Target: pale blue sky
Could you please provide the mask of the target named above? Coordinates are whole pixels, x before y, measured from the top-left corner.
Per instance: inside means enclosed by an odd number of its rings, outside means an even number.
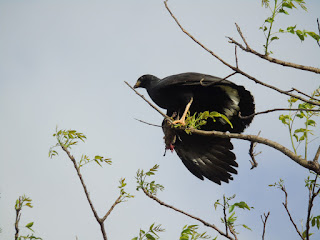
[[[251,227],[253,231],[239,229],[241,239],[260,239],[262,230],[260,214],[271,211],[267,229],[267,239],[298,239],[282,205],[283,193],[267,186],[282,178],[286,181],[289,198],[289,208],[293,210],[293,216],[300,228],[300,220],[306,218],[307,193],[304,187],[304,178],[308,172],[283,155],[270,148],[258,146],[263,152],[258,158],[259,168],[250,170],[247,142],[233,140],[239,167],[233,182],[219,186],[209,181],[201,181],[189,173],[175,153],[162,157],[164,150],[162,130],[137,122],[134,117],[159,125],[163,119],[125,85],[124,81],[134,84],[138,77],[147,73],[162,77],[183,72],[199,72],[224,77],[231,73],[229,69],[210,56],[180,31],[164,7],[163,1],[138,0],[134,1],[72,1],[0,0],[0,192],[0,239],[12,239],[14,234],[14,204],[19,195],[25,194],[33,199],[34,208],[23,210],[22,223],[34,221],[36,234],[47,240],[56,239],[102,239],[99,228],[93,217],[71,163],[62,152],[58,158],[48,159],[48,150],[55,142],[52,136],[56,126],[66,129],[72,128],[84,133],[89,140],[73,149],[74,156],[102,154],[113,159],[114,165],[102,168],[92,165],[83,169],[83,175],[100,216],[107,211],[118,195],[118,179],[125,177],[128,183],[127,191],[137,196],[128,202],[117,206],[105,224],[109,239],[130,239],[138,234],[139,228],[146,228],[154,222],[161,223],[166,230],[162,239],[177,239],[184,224],[199,224],[202,230],[216,237],[215,232],[194,221],[161,206],[135,190],[135,173],[138,168],[148,169],[155,164],[161,165],[155,179],[167,188],[157,196],[164,201],[213,223],[219,225],[221,213],[214,212],[213,203],[225,193],[229,196],[236,192],[238,201],[242,200],[256,208],[249,213],[241,214],[238,221]],[[259,1],[194,1],[170,0],[169,5],[184,27],[203,43],[229,62],[234,63],[234,47],[229,44],[225,36],[232,36],[239,40],[234,24],[238,23],[251,46],[261,52],[264,39],[263,35],[258,29],[268,14]],[[309,93],[319,85],[319,76],[274,65],[238,50],[240,68],[261,80],[286,90],[295,87]],[[284,35],[272,47],[276,57],[305,65],[320,66],[319,47],[309,38],[303,44],[294,36]],[[246,133],[256,134],[261,129],[261,136],[273,139],[290,148],[287,130],[278,119],[278,113],[256,117]],[[231,80],[246,87],[255,97],[257,111],[276,107],[286,107],[285,97],[255,84],[241,76],[233,76]],[[299,11],[286,18],[281,17],[282,27],[298,23],[298,27],[316,31],[316,20],[320,11],[320,1],[312,0],[308,2],[309,12]],[[319,139],[310,146],[310,155],[314,155]],[[318,201],[314,209],[320,210]]]

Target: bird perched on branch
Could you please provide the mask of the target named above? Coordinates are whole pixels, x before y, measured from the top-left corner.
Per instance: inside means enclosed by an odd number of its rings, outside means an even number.
[[[205,124],[201,126],[201,130],[213,130],[226,132],[241,133],[251,122],[254,117],[246,118],[240,116],[248,116],[254,113],[255,106],[253,97],[244,87],[235,84],[227,80],[205,74],[195,73],[183,73],[160,79],[152,75],[143,75],[137,81],[134,88],[145,88],[151,98],[158,106],[167,110],[167,115],[177,119],[173,121],[174,124],[178,123],[182,125],[186,124],[186,117],[194,114],[208,111],[208,113],[215,112],[222,114],[225,117],[217,118],[210,118],[206,119]],[[164,119],[162,126],[165,136],[164,136],[166,148],[175,151],[189,171],[197,177],[203,180],[205,177],[219,185],[222,181],[228,183],[232,178],[231,173],[237,174],[235,167],[238,166],[234,153],[232,152],[233,146],[229,138],[221,138],[210,136],[202,136],[194,134],[190,135],[184,131],[180,131],[172,127],[172,125],[168,120]]]

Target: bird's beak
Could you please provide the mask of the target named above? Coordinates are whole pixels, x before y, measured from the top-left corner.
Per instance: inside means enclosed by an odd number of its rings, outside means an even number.
[[[139,88],[141,84],[141,81],[138,80],[134,86],[133,88]]]

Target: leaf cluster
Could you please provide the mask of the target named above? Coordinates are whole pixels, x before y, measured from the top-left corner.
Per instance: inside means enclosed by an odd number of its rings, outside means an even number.
[[[230,228],[234,231],[236,226],[241,226],[249,230],[251,230],[247,225],[243,224],[236,224],[237,218],[235,210],[235,208],[237,208],[250,211],[254,207],[249,207],[246,202],[242,201],[231,204],[231,201],[236,197],[235,193],[233,196],[229,197],[225,197],[225,194],[223,197],[223,202],[221,202],[219,198],[214,204],[215,211],[219,205],[221,208],[222,206],[225,217],[221,218],[221,222],[225,224],[228,228]],[[228,209],[228,211],[225,210]]]
[[[288,127],[289,132],[292,146],[295,153],[297,154],[297,150],[300,144],[304,142],[305,148],[305,158],[307,159],[308,144],[315,139],[309,140],[309,135],[313,135],[316,126],[316,122],[314,118],[319,116],[319,112],[311,111],[307,111],[316,109],[320,110],[320,107],[306,102],[301,102],[297,99],[291,97],[288,101],[290,109],[297,107],[297,109],[302,109],[299,111],[291,111],[287,114],[283,114],[279,116],[279,120],[286,126]],[[310,100],[318,101],[319,102],[320,100],[316,100],[320,94],[320,87],[311,94]],[[297,119],[303,122],[303,127],[295,127],[297,123]]]
[[[33,208],[32,203],[32,199],[23,195],[24,196],[20,196],[16,201],[15,206],[15,210],[17,211],[18,217],[16,220],[16,224],[18,225],[19,223],[21,214],[18,214],[22,209],[25,205],[26,206],[30,208]],[[37,239],[41,240],[42,238],[34,236],[34,234],[33,233],[25,236],[20,236],[16,237],[16,240],[29,239]],[[31,231],[33,232],[35,231],[31,228],[34,224],[34,222],[30,222],[24,226],[26,228]]]
[[[185,126],[186,130],[185,131],[189,134],[190,134],[190,130],[187,129],[201,129],[201,127],[207,124],[208,119],[212,119],[213,122],[216,122],[216,118],[221,118],[229,124],[232,129],[233,127],[233,126],[229,119],[223,114],[219,113],[215,111],[210,112],[208,111],[204,111],[206,112],[196,113],[192,114],[194,115],[190,115],[190,112],[188,112],[185,120]],[[176,124],[175,127],[181,127],[181,124]]]
[[[120,189],[120,196],[121,196],[119,200],[119,202],[125,202],[130,198],[134,198],[134,195],[132,195],[128,193],[124,190],[124,187],[128,184],[126,183],[125,182],[125,178],[121,178],[119,181],[120,186],[119,184],[118,188]]]
[[[155,183],[155,181],[148,182],[147,183],[146,178],[156,174],[154,173],[158,170],[159,166],[159,165],[155,164],[150,170],[146,172],[143,170],[138,169],[138,170],[135,177],[137,181],[138,185],[136,189],[137,191],[140,189],[144,189],[149,193],[153,195],[156,195],[158,191],[158,190],[163,191],[164,190],[164,186],[160,184]]]
[[[155,226],[155,223],[154,223],[149,227],[148,231],[140,229],[139,234],[140,235],[131,239],[134,240],[153,240],[160,239],[159,235],[156,233],[160,233],[165,231],[166,230],[161,227],[161,224]]]
[[[67,149],[71,149],[71,146],[75,145],[78,143],[78,139],[85,143],[86,136],[82,133],[78,132],[75,130],[60,130],[56,129],[56,131],[53,135],[56,139],[57,140],[57,144],[56,144],[50,148],[49,153],[49,157],[51,158],[58,155],[58,153],[55,149],[58,147],[61,147]],[[102,156],[98,155],[94,156],[94,158],[90,158],[86,155],[82,155],[80,161],[76,163],[79,169],[85,165],[94,162],[100,166],[101,168],[104,163],[111,165],[113,163],[112,162],[111,158],[106,158]]]
[[[179,240],[190,240],[205,239],[209,239],[212,237],[208,235],[207,236],[206,232],[200,233],[197,232],[198,228],[199,228],[198,225],[185,225],[181,233]],[[216,237],[211,240],[215,240],[218,238]]]
[[[263,24],[259,29],[262,30],[266,39],[266,43],[263,46],[265,50],[265,56],[274,53],[268,50],[272,41],[280,39],[278,33],[288,33],[295,34],[303,42],[307,36],[312,37],[315,41],[319,43],[320,36],[314,32],[306,30],[302,30],[296,29],[296,25],[287,27],[284,31],[281,27],[277,32],[272,31],[273,25],[278,14],[282,14],[289,15],[289,10],[297,9],[297,5],[306,12],[307,10],[305,5],[305,1],[301,0],[274,0],[274,5],[270,5],[270,0],[262,0],[262,5],[270,10],[271,14],[268,18],[266,18]]]

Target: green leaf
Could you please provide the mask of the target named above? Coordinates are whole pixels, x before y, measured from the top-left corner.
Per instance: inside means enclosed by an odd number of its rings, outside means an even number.
[[[303,32],[301,30],[297,30],[296,33],[297,36],[299,37],[301,41],[304,41],[305,37]]]
[[[281,10],[280,8],[279,13],[283,13],[287,15],[289,15],[289,14],[286,10],[282,9]]]
[[[271,38],[271,41],[280,39],[276,36],[275,36]]]
[[[293,34],[295,33],[294,29],[296,28],[296,25],[294,26],[287,27],[287,31]]]
[[[293,5],[291,2],[291,4],[286,2],[283,2],[282,5],[282,7],[286,7],[287,8],[292,9]]]
[[[230,213],[234,210],[235,206],[236,205],[231,205],[229,208],[229,213]]]
[[[242,226],[247,229],[251,231],[253,230],[246,225],[244,223]]]
[[[25,227],[29,228],[33,226],[34,222],[29,222],[31,223],[28,223]]]
[[[148,240],[156,240],[151,234],[147,233],[146,236]]]
[[[320,36],[317,34],[316,33],[307,31],[306,34],[307,34],[313,38],[317,41],[319,41],[320,40]]]

